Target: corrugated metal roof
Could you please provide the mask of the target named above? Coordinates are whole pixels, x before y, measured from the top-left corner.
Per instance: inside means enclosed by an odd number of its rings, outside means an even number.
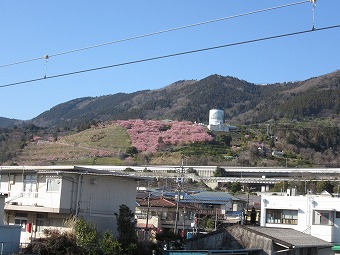
[[[151,178],[146,177],[136,176],[132,173],[113,172],[111,171],[93,169],[91,166],[86,167],[72,166],[0,166],[0,172],[18,173],[16,172],[23,173],[33,173],[56,174],[80,174],[84,175],[105,176],[116,177],[120,178],[124,178],[136,180],[151,180]]]
[[[228,193],[224,192],[200,192],[200,193],[188,195],[184,195],[183,199],[181,199],[181,202],[191,202],[206,203],[221,204],[225,204],[226,202],[233,201],[237,201],[241,200],[233,196]]]
[[[318,238],[290,228],[280,228],[249,226],[243,226],[245,228],[257,233],[268,237],[274,239],[274,241],[280,242],[280,241],[284,243],[289,244],[294,248],[313,247],[330,247],[334,246],[330,243]]]

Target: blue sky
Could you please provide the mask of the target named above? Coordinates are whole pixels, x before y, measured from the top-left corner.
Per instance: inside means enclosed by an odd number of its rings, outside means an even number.
[[[302,80],[339,70],[340,60],[340,27],[311,33],[190,54],[58,78],[0,88],[0,117],[28,120],[58,104],[77,98],[88,96],[98,96],[124,92],[128,93],[140,90],[161,88],[179,80],[194,79],[201,79],[212,74],[234,77],[259,84]],[[277,0],[273,1],[255,0],[241,1],[223,0],[205,1],[201,0],[141,1],[111,1],[107,0],[95,1],[66,0],[50,1],[46,0],[26,1],[1,1],[0,14],[1,45],[0,50],[0,65],[31,59],[136,36],[277,6],[301,1]],[[275,10],[222,21],[109,45],[75,53],[51,57],[46,64],[44,59],[7,67],[0,67],[0,86],[23,81],[49,76],[171,54],[277,35],[308,30],[312,29],[312,6],[309,2]],[[340,0],[319,0],[315,10],[315,28],[321,28],[340,24]]]

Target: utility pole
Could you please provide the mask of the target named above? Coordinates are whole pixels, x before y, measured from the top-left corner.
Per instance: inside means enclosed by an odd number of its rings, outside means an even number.
[[[217,208],[215,208],[215,216],[214,229],[216,232],[217,228],[217,223],[218,219]]]
[[[145,231],[145,239],[146,241],[149,237],[149,230],[148,226],[149,216],[150,202],[150,198],[151,192],[149,191],[148,193],[147,206],[146,224]]]
[[[176,179],[178,192],[177,195],[177,202],[176,206],[175,223],[174,232],[177,236],[178,232],[178,228],[179,210],[179,205],[181,193],[183,181],[184,181],[184,170],[185,172],[183,165],[183,159],[182,161],[182,165],[180,169],[179,170],[179,175]]]

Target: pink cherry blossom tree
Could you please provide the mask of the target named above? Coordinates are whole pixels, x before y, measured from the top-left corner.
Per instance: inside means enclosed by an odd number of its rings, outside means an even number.
[[[213,139],[206,131],[206,127],[186,121],[177,121],[167,122],[155,120],[144,120],[137,119],[133,120],[118,120],[113,122],[113,124],[119,125],[127,129],[127,131],[131,139],[132,146],[136,147],[139,152],[156,152],[161,146],[168,145],[182,145],[197,142],[208,142]]]

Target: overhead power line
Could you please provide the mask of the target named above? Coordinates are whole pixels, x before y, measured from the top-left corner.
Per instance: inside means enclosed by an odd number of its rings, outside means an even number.
[[[297,2],[274,7],[267,8],[263,9],[235,15],[230,16],[211,20],[201,22],[193,24],[177,27],[150,33],[140,35],[127,38],[104,43],[76,49],[63,52],[45,55],[40,57],[19,61],[11,63],[0,65],[1,68],[16,65],[34,61],[42,59],[47,59],[53,57],[59,56],[92,49],[109,45],[123,42],[142,38],[156,35],[169,32],[180,30],[193,27],[221,21],[245,16],[259,13],[269,11],[301,4],[306,3],[311,1],[309,0],[305,0],[303,1]]]
[[[222,48],[246,44],[274,39],[291,36],[314,32],[323,30],[327,30],[336,28],[340,28],[340,24],[332,26],[324,27],[316,29],[302,31],[284,34],[261,38],[244,41],[233,43],[216,46],[205,48],[198,49],[189,51],[160,56],[148,58],[132,61],[126,62],[105,66],[88,69],[81,70],[72,72],[59,74],[50,76],[46,76],[42,78],[39,78],[28,80],[18,82],[2,85],[0,85],[0,88],[8,87],[28,83],[30,83],[43,80],[52,79],[60,77],[73,75],[105,69],[117,67],[121,66],[134,64],[151,61],[167,58],[183,55],[190,54]]]

